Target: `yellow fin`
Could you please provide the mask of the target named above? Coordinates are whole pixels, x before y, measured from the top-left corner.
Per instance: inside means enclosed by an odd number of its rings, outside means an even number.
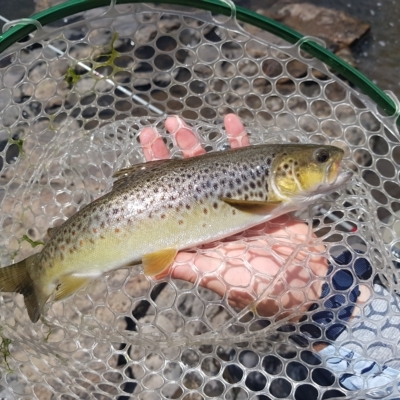
[[[59,284],[57,287],[55,295],[55,302],[66,298],[74,293],[79,290],[83,286],[88,284],[92,279],[91,277],[78,276],[70,275],[65,275],[59,278]]]
[[[270,213],[280,206],[283,202],[271,201],[272,202],[264,201],[257,201],[241,200],[223,197],[221,200],[230,205],[242,211],[256,214],[260,214],[264,215]]]
[[[174,260],[177,253],[176,249],[168,248],[153,253],[144,255],[142,261],[144,268],[144,273],[149,276],[157,275],[164,271],[171,265]]]

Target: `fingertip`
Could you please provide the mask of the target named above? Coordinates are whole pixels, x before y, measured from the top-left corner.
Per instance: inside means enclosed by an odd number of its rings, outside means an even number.
[[[142,129],[139,135],[139,139],[142,146],[143,151],[146,161],[151,161],[159,159],[165,159],[169,158],[169,151],[163,140],[157,131],[157,130],[152,127],[146,127]]]
[[[186,157],[190,157],[202,154],[206,153],[205,152],[198,139],[191,128],[178,116],[171,116],[166,119],[165,124],[167,131],[173,135],[185,158]]]
[[[184,122],[182,121],[180,121],[179,117],[178,117],[174,115],[173,116],[169,116],[165,121],[165,126],[168,132],[171,133],[175,133],[179,127],[180,126],[180,122]]]
[[[149,144],[154,141],[154,140],[157,136],[157,133],[154,128],[150,127],[147,127],[143,128],[139,135],[140,143],[144,146]]]
[[[230,144],[232,148],[242,147],[246,146],[250,144],[247,133],[246,134],[245,128],[240,118],[235,114],[230,113],[225,116],[224,121],[225,126],[227,134]]]
[[[225,116],[224,121],[224,122],[228,135],[233,136],[237,136],[241,134],[245,129],[243,124],[241,120],[236,114],[230,113]]]

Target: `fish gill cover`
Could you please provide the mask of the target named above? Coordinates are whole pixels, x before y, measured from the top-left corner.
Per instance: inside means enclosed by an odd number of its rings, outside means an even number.
[[[57,226],[90,202],[111,189],[115,171],[145,160],[137,137],[142,127],[157,126],[174,158],[181,156],[170,135],[165,133],[163,114],[179,113],[195,130],[206,151],[227,149],[228,141],[220,119],[229,112],[236,112],[248,126],[251,144],[285,142],[333,144],[344,149],[347,166],[356,172],[351,183],[298,215],[310,226],[303,238],[296,236],[286,224],[271,224],[234,237],[231,242],[221,241],[195,250],[188,261],[197,277],[193,283],[173,279],[170,274],[160,281],[144,276],[141,265],[109,273],[65,301],[50,303],[41,322],[31,324],[21,296],[5,294],[1,302],[1,396],[7,398],[111,399],[133,396],[140,399],[269,398],[313,399],[343,396],[390,398],[399,397],[396,371],[400,369],[398,284],[398,249],[400,190],[397,173],[400,157],[397,129],[392,119],[383,119],[372,103],[345,84],[315,59],[304,59],[296,47],[275,43],[273,37],[255,39],[230,21],[220,22],[213,14],[140,5],[125,5],[102,11],[92,10],[78,15],[65,26],[37,32],[35,38],[12,46],[0,59],[1,173],[0,255],[2,267],[41,250],[48,228]],[[260,253],[277,263],[277,273],[269,275],[254,269],[247,256]],[[196,267],[196,258],[211,251],[217,261],[208,273]],[[325,257],[331,265],[326,277],[311,268],[313,257]],[[228,271],[240,267],[243,278],[240,286],[232,283]],[[328,283],[319,301],[310,295],[315,284]],[[270,313],[257,308],[257,300],[270,298]],[[206,287],[211,278],[222,288],[220,295]],[[300,298],[298,308],[284,308],[291,296]],[[241,304],[229,303],[230,294],[243,295]],[[364,293],[363,302],[355,303],[355,290]],[[281,236],[266,235],[269,229],[281,229]],[[314,249],[322,243],[327,249],[321,253]],[[348,319],[349,306],[356,316]],[[262,289],[252,292],[256,282]]]

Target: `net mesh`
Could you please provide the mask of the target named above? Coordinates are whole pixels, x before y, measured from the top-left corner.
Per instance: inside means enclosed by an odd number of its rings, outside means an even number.
[[[200,399],[258,399],[399,398],[398,373],[400,363],[399,340],[400,307],[398,303],[399,275],[396,265],[400,257],[399,183],[400,147],[394,118],[384,118],[370,101],[348,86],[317,60],[303,57],[297,46],[286,46],[273,37],[257,38],[231,19],[225,20],[211,13],[141,5],[128,5],[87,11],[41,30],[11,47],[0,57],[0,201],[0,254],[2,267],[40,250],[48,228],[59,225],[83,206],[111,189],[113,171],[145,160],[137,138],[141,128],[151,125],[159,129],[174,157],[182,157],[172,137],[166,133],[163,123],[166,114],[179,114],[192,126],[208,152],[224,149],[228,143],[221,119],[229,112],[238,114],[246,124],[252,144],[277,140],[333,144],[345,150],[347,166],[356,172],[350,185],[297,215],[309,225],[303,236],[294,233],[286,222],[272,222],[230,239],[193,250],[189,263],[198,278],[192,283],[166,277],[158,282],[143,275],[141,266],[115,271],[97,280],[67,300],[49,305],[42,322],[31,324],[21,295],[4,294],[1,301],[1,363],[0,397],[10,399]],[[276,262],[276,274],[268,275],[253,267],[251,260],[259,255]],[[196,263],[205,253],[218,260],[208,273],[201,272]],[[327,258],[332,265],[327,276],[312,268],[317,257]],[[340,289],[333,281],[337,272],[345,270],[351,282]],[[243,278],[240,287],[232,285],[229,269],[240,268]],[[329,315],[321,322],[318,316],[336,294],[343,300],[329,307]],[[328,281],[330,292],[318,301],[312,294]],[[355,305],[351,293],[356,286],[364,295],[364,301]],[[343,329],[338,339],[333,342],[328,330],[340,325]],[[356,264],[366,258],[372,266],[361,274]],[[206,288],[210,279],[223,288],[219,293]],[[356,306],[353,319],[343,318],[349,305]],[[372,373],[365,374],[365,360],[372,360]],[[350,375],[357,384],[353,391],[345,382]],[[296,298],[298,306],[288,310],[291,298]],[[347,250],[349,255],[345,262],[336,261]],[[265,234],[272,229],[280,230],[280,236]],[[327,251],[315,250],[324,242]],[[227,300],[236,297],[236,305]]]

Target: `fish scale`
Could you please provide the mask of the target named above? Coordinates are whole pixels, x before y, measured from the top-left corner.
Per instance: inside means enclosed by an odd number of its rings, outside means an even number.
[[[349,178],[349,174],[340,172],[339,165],[343,155],[342,150],[332,146],[293,144],[261,145],[213,153],[186,159],[159,160],[133,166],[115,173],[116,180],[112,191],[86,206],[59,227],[52,230],[50,239],[41,252],[11,266],[0,269],[0,287],[4,291],[15,291],[23,294],[31,320],[36,322],[48,298],[54,293],[55,300],[62,300],[105,272],[128,265],[143,263],[145,275],[157,275],[170,266],[179,250],[190,248],[229,236],[290,211],[303,207],[335,189]]]

